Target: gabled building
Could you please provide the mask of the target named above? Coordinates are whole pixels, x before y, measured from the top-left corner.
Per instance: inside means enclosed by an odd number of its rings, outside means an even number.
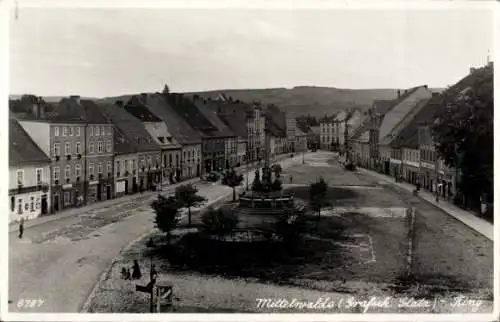
[[[371,119],[367,119],[358,129],[356,129],[350,139],[351,143],[352,151],[352,159],[356,164],[366,168],[370,168],[370,137]]]
[[[193,102],[181,94],[176,93],[172,93],[167,96],[165,96],[168,104],[174,108],[178,115],[184,118],[187,123],[199,133],[202,138],[203,167],[205,172],[219,171],[225,168],[226,139],[228,138],[227,134],[220,131],[215,125],[210,122]],[[206,99],[202,102],[206,103]]]
[[[143,123],[131,114],[127,112],[122,101],[118,101],[114,104],[99,104],[104,115],[113,123],[115,128],[114,147],[114,163],[115,195],[119,195],[135,193],[152,187],[155,172],[151,171],[148,164],[153,165],[153,161],[161,157],[161,149],[146,129]]]
[[[70,208],[88,201],[86,190],[90,183],[85,174],[86,165],[87,133],[89,122],[84,108],[80,107],[79,96],[72,96],[68,99],[63,100],[60,104],[48,104],[38,97],[31,95],[26,95],[16,103],[21,106],[25,113],[16,115],[19,123],[37,145],[51,159],[50,170],[50,189],[51,193],[49,203],[51,212],[56,212],[66,208]],[[65,104],[69,100],[72,104]]]
[[[391,148],[390,144],[398,135],[401,130],[412,120],[414,115],[425,105],[421,101],[428,99],[432,96],[432,92],[424,85],[406,91],[402,94],[398,90],[398,97],[394,102],[392,106],[385,114],[382,118],[380,124],[378,131],[378,137],[375,143],[377,147],[383,167],[383,172],[389,175],[390,169]]]
[[[319,120],[320,126],[320,148],[326,150],[332,150],[336,149],[340,143],[335,139],[338,138],[337,133],[340,133],[338,127],[338,123],[336,120],[336,115],[330,116],[325,116]]]
[[[248,137],[247,126],[244,112],[239,113],[227,114],[225,115],[221,113],[219,115],[222,121],[230,127],[233,132],[237,137],[237,158],[236,167],[247,163],[247,151]]]
[[[85,148],[84,166],[83,170],[86,183],[86,200],[87,204],[114,198],[114,192],[115,180],[113,174],[114,146],[114,127],[110,120],[106,118],[97,104],[90,100],[81,100],[77,97],[76,99],[63,99],[59,105],[71,110],[82,109],[82,113],[85,113],[87,122],[85,129]]]
[[[147,163],[147,168],[151,177],[148,181],[152,183],[172,184],[181,181],[182,176],[181,161],[181,145],[175,139],[169,131],[166,125],[161,118],[151,112],[149,105],[147,104],[148,94],[142,94],[140,95],[135,95],[126,103],[125,107],[126,111],[133,115],[141,121],[148,132],[157,145],[161,147],[161,156]]]
[[[16,120],[10,119],[9,122],[9,197],[10,201],[9,222],[18,221],[22,219],[28,220],[48,213],[50,208],[50,166],[51,160],[37,145],[23,129]]]
[[[237,162],[237,151],[238,143],[237,136],[228,125],[223,122],[216,112],[219,110],[219,105],[223,104],[223,102],[219,102],[212,100],[204,100],[197,97],[192,98],[193,105],[195,105],[204,117],[213,125],[217,128],[216,136],[223,138],[225,144],[224,161],[224,168],[228,169],[236,166]]]
[[[169,103],[168,94],[155,93],[147,96],[146,102],[148,109],[165,123],[169,132],[173,137],[181,146],[181,158],[182,178],[189,178],[198,177],[203,173],[202,162],[202,140],[201,135],[197,130],[193,129],[183,117],[179,115],[172,105]],[[164,167],[166,167],[166,163],[165,161]]]

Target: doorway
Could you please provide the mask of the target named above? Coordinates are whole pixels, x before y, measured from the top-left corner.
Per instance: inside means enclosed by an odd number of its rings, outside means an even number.
[[[129,186],[128,179],[126,179],[125,182],[125,194],[128,194],[129,190],[128,184]]]
[[[137,187],[138,189],[137,184],[137,179],[135,176],[133,179],[133,185],[132,190],[133,188],[133,193],[137,193],[138,190]]]
[[[59,202],[60,204],[60,198],[59,194],[55,194],[54,197],[54,203],[53,208],[55,213],[56,212],[60,210]]]
[[[110,200],[111,198],[111,187],[112,186],[108,185],[106,187],[106,196],[107,200]]]
[[[47,214],[48,210],[47,196],[45,193],[43,196],[42,194],[41,201],[41,214]]]

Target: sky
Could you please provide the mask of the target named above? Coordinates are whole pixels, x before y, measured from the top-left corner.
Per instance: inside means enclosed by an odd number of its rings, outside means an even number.
[[[10,94],[30,93],[43,96],[75,95],[99,97],[141,92],[160,91],[166,82],[173,92],[198,91],[215,89],[320,86],[343,88],[405,88],[426,84],[432,87],[445,87],[454,83],[467,74],[470,67],[486,65],[489,50],[493,54],[493,12],[483,9],[430,10],[426,9],[398,10],[357,10],[335,9],[328,10],[200,9],[138,9],[24,8],[20,7],[17,19],[12,19],[10,25]]]

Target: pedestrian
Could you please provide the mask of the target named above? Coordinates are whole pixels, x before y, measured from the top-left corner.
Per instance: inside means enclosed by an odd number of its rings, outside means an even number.
[[[127,280],[131,280],[131,275],[130,268],[127,267],[125,273],[125,279]]]
[[[132,279],[140,279],[142,275],[140,269],[140,267],[137,260],[134,260],[132,275]]]
[[[127,279],[127,269],[126,267],[122,267],[121,274],[121,278],[125,280]]]
[[[24,218],[21,217],[19,225],[19,239],[22,239],[24,230]]]

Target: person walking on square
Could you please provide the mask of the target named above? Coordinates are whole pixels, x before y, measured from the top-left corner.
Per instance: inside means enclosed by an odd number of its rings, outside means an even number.
[[[142,275],[140,269],[140,267],[137,260],[134,260],[134,262],[132,274],[132,279],[140,279]]]
[[[20,219],[19,228],[19,239],[22,239],[24,230],[24,218],[22,218]]]

